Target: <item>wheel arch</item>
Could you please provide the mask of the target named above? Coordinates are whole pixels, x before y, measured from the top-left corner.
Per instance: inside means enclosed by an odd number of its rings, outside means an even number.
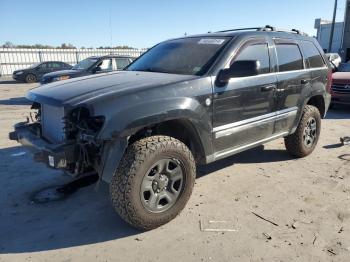
[[[159,135],[163,135],[172,137],[177,139],[185,144],[191,151],[197,163],[205,163],[206,155],[205,141],[203,139],[200,135],[198,130],[195,125],[191,120],[182,118],[178,118],[161,122],[143,127],[129,137],[128,144],[131,144],[136,141],[140,139],[148,136]]]
[[[326,113],[325,99],[324,98],[322,95],[314,95],[309,98],[306,104],[307,105],[311,105],[316,107],[319,111],[322,118],[324,118]]]

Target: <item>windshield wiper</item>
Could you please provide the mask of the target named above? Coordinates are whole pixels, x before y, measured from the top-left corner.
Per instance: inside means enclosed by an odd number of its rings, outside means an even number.
[[[169,74],[173,73],[172,71],[156,68],[147,68],[145,69],[139,70],[135,70],[135,71],[150,72],[165,73],[171,73]]]

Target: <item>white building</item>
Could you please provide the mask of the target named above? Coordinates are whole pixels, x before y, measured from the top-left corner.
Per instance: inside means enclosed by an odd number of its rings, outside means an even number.
[[[330,35],[332,23],[331,21],[324,20],[320,19],[316,19],[315,22],[315,29],[317,29],[317,39],[323,49],[326,53],[338,53],[342,55],[343,42],[344,22],[336,22],[334,28],[333,40],[332,45],[332,50],[328,50],[329,47]]]
[[[329,45],[330,34],[332,22],[320,19],[315,19],[315,27],[317,30],[317,38],[323,49],[327,52],[337,52],[342,57],[342,61],[350,61],[350,0],[346,0],[345,5],[344,22],[339,22],[335,23],[335,25],[332,46],[332,50],[327,50]]]

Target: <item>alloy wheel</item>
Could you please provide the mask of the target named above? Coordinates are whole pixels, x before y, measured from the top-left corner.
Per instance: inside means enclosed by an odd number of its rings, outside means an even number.
[[[308,120],[304,129],[303,136],[303,141],[305,146],[308,147],[312,147],[316,141],[317,135],[317,123],[315,118],[311,117]]]
[[[142,181],[140,195],[141,193],[141,201],[144,207],[149,211],[154,213],[158,213],[163,212],[167,210],[175,204],[181,193],[183,187],[184,179],[183,169],[181,165],[179,160],[175,159],[161,159],[155,163],[145,175]]]

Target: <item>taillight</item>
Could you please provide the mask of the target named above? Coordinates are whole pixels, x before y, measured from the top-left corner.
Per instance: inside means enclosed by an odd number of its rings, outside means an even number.
[[[333,73],[331,70],[328,74],[327,79],[327,84],[326,88],[328,93],[332,92],[331,91],[332,83],[332,79]]]

